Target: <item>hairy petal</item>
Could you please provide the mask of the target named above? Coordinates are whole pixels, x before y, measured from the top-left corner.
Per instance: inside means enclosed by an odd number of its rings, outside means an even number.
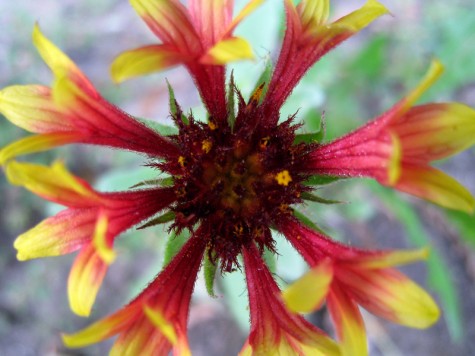
[[[9,161],[21,155],[44,151],[59,146],[74,142],[78,139],[78,134],[67,132],[65,133],[57,133],[34,135],[21,139],[10,144],[0,150],[0,165],[4,165]]]
[[[475,200],[471,193],[463,186],[453,178],[437,169],[428,166],[424,167],[406,164],[402,167],[400,177],[394,185],[396,189],[427,200],[444,207],[464,211],[468,213],[473,212],[475,205]]]
[[[249,337],[240,354],[245,355],[288,354],[335,355],[339,354],[338,346],[320,330],[314,327],[299,315],[291,313],[285,306],[284,302],[281,298],[281,293],[267,268],[259,255],[257,248],[251,246],[243,252],[249,296],[251,319],[251,329]]]
[[[121,53],[113,62],[111,68],[111,74],[114,81],[118,83],[137,76],[148,74],[175,66],[187,60],[186,56],[176,50],[176,48],[170,45],[150,45]]]
[[[136,11],[142,18],[154,34],[162,40],[166,44],[170,44],[175,46],[180,53],[190,55],[201,51],[201,43],[187,10],[183,4],[176,0],[131,0],[130,2]]]
[[[80,248],[89,241],[96,222],[97,209],[92,208],[90,209],[67,209],[43,221],[31,229],[17,237],[14,244],[15,249],[18,251],[17,258],[21,261],[34,258],[63,255],[74,251]]]
[[[46,199],[63,205],[79,207],[90,207],[98,204],[100,200],[100,196],[92,189],[88,183],[79,178],[74,176],[67,170],[62,162],[58,161],[54,162],[51,167],[28,163],[21,163],[15,161],[8,163],[6,169],[6,175],[11,184],[22,186],[40,196]]]
[[[82,248],[73,265],[70,271],[68,282],[68,291],[69,303],[72,311],[78,315],[86,317],[90,315],[91,310],[102,282],[107,270],[108,264],[102,259],[97,250],[90,242]]]
[[[308,313],[320,308],[326,297],[330,287],[333,277],[333,268],[332,263],[328,260],[326,260],[314,267],[285,290],[282,295],[286,305],[291,311],[296,312]]]
[[[252,48],[249,43],[245,40],[241,38],[237,37],[232,37],[218,42],[212,47],[208,51],[199,61],[204,64],[223,65],[233,61],[241,60],[246,59],[251,59],[254,57],[253,53]]]
[[[95,97],[99,95],[90,82],[69,57],[67,56],[42,34],[38,25],[35,25],[33,33],[33,42],[39,53],[45,62],[54,74],[55,78],[68,77],[74,81],[86,92],[90,95]]]
[[[246,5],[240,12],[232,21],[229,25],[224,35],[223,34],[223,38],[231,35],[236,26],[254,11],[261,5],[263,4],[265,0],[250,0]]]
[[[340,287],[338,283],[334,283],[328,296],[327,303],[331,316],[335,325],[339,341],[339,343],[343,356],[348,356],[359,355],[363,356],[368,355],[368,350],[366,338],[366,333],[362,317],[357,305]]]
[[[200,36],[206,47],[207,47],[221,39],[231,20],[232,16],[234,1],[232,0],[190,0],[189,9],[194,24]]]
[[[105,339],[117,334],[119,335],[111,351],[111,355],[166,354],[173,348],[175,354],[189,355],[188,343],[186,337],[186,324],[192,291],[206,245],[206,241],[198,230],[195,236],[191,237],[181,250],[148,287],[135,299],[121,310],[109,316],[74,334],[63,335],[63,340],[68,347],[82,347]]]
[[[458,103],[445,103],[443,104],[428,104],[414,107],[407,111],[407,113],[391,126],[391,130],[396,134],[401,142],[401,149],[403,152],[403,160],[407,160],[414,159],[418,161],[427,162],[444,158],[449,157],[470,147],[475,143],[475,110],[465,105]]]
[[[327,24],[329,1],[311,0],[302,1],[296,8],[291,0],[285,0],[287,26],[281,51],[268,90],[266,98],[263,104],[266,108],[268,125],[277,125],[278,111],[299,81],[312,65],[332,49],[365,27],[381,15],[388,13],[387,9],[375,0],[370,0],[361,8],[338,20],[333,23]]]
[[[72,127],[70,123],[66,120],[62,120],[63,113],[56,106],[52,99],[51,88],[40,85],[16,85],[7,87],[0,91],[0,112],[10,121],[14,124],[28,131],[36,133],[45,133],[66,131],[70,131]]]
[[[438,320],[440,312],[437,306],[431,297],[419,286],[401,273],[393,269],[381,269],[361,270],[350,268],[342,268],[341,271],[337,271],[337,276],[338,280],[345,284],[345,290],[360,304],[365,308],[374,314],[382,317],[396,323],[415,328],[426,328],[430,326]]]

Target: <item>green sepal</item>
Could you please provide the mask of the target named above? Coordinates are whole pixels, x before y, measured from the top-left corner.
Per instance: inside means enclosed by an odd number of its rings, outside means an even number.
[[[208,252],[207,253],[206,251],[204,260],[203,269],[204,276],[206,289],[210,297],[215,298],[216,298],[216,296],[214,290],[214,285],[216,274],[218,263],[217,262],[213,263],[210,258]]]
[[[153,120],[141,118],[136,118],[137,120],[149,128],[159,133],[160,135],[165,136],[169,136],[178,134],[178,130],[175,126],[171,126],[159,123]]]
[[[276,254],[268,249],[266,248],[264,249],[263,258],[267,266],[272,274],[276,273],[277,263],[276,258]]]
[[[169,95],[169,109],[172,116],[175,117],[181,112],[176,100],[174,91],[171,85],[167,79],[167,84]],[[188,125],[189,121],[187,117],[183,114],[181,114],[181,118],[183,122],[187,125]]]
[[[329,205],[334,204],[339,204],[344,203],[344,202],[336,200],[332,200],[323,198],[309,192],[304,192],[300,194],[302,199],[318,203],[323,204]]]
[[[146,180],[142,182],[136,184],[130,187],[130,189],[147,186],[155,186],[168,187],[173,186],[174,180],[173,182],[173,177],[168,177],[166,178],[156,179],[150,180]]]
[[[318,131],[307,133],[296,134],[294,141],[294,144],[305,143],[305,144],[316,143],[321,143],[325,139],[326,133],[326,129],[325,118],[323,114],[319,117],[320,122],[320,126]],[[315,120],[314,113],[310,112],[305,116],[304,121]]]
[[[271,78],[273,71],[272,61],[271,61],[269,57],[266,61],[264,70],[258,79],[253,90],[252,89],[252,93],[256,93],[257,91],[261,90],[260,95],[260,103],[265,98]],[[263,87],[260,89],[261,85]]]
[[[293,212],[294,216],[302,223],[306,226],[310,228],[323,234],[325,234],[325,232],[316,224],[310,219],[302,213],[294,209]]]
[[[235,87],[234,74],[235,73],[231,72],[230,79],[228,86],[227,95],[227,102],[228,122],[231,129],[235,126],[234,125],[236,117],[235,108]]]
[[[173,211],[169,211],[153,219],[142,225],[137,228],[139,230],[165,223],[172,221],[175,217],[175,213]]]
[[[343,177],[326,176],[320,175],[312,175],[302,183],[307,186],[323,185],[326,185],[337,181],[343,179],[347,179]]]
[[[174,232],[170,233],[169,238],[166,245],[164,255],[164,266],[168,265],[168,264],[181,249],[187,241],[189,237],[189,233],[187,230],[183,230],[179,235]]]

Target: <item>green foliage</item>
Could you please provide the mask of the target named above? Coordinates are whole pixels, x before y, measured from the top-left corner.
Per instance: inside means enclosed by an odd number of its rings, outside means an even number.
[[[236,117],[235,106],[235,94],[236,96],[235,89],[234,75],[232,71],[228,85],[227,96],[228,121],[231,128],[235,127],[234,126],[235,121]]]
[[[305,185],[310,186],[325,185],[333,183],[345,178],[337,177],[336,177],[317,175],[313,175],[308,178],[304,183]]]
[[[138,230],[143,229],[154,226],[166,223],[171,221],[175,219],[175,214],[173,211],[169,211],[157,217],[152,219],[146,223],[137,228]]]
[[[151,129],[155,131],[164,136],[176,135],[178,132],[177,128],[173,126],[166,125],[153,120],[141,118],[135,118],[139,121]]]
[[[336,200],[332,200],[323,198],[316,195],[312,193],[308,192],[304,192],[301,194],[301,198],[305,200],[327,205],[336,204],[340,204],[343,202]]]
[[[173,230],[169,235],[169,237],[165,248],[164,257],[164,261],[163,266],[166,266],[181,249],[187,241],[189,237],[189,233],[187,231],[183,231],[179,234],[176,234]]]
[[[463,212],[451,210],[446,210],[446,214],[449,219],[457,229],[462,239],[473,249],[475,249],[475,218],[473,214],[469,215]]]
[[[217,269],[218,264],[218,260],[214,264],[209,257],[208,252],[209,251],[206,251],[204,259],[203,271],[204,275],[206,289],[208,293],[212,298],[216,298],[216,296],[214,290],[214,286]]]

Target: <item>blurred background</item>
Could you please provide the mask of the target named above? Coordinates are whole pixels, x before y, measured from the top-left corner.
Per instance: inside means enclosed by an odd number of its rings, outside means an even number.
[[[306,120],[305,132],[319,129],[321,112],[326,112],[327,140],[347,132],[382,112],[408,92],[423,76],[432,58],[438,58],[446,65],[446,72],[421,101],[459,101],[475,107],[475,14],[472,0],[435,1],[401,0],[381,0],[394,15],[385,16],[329,54],[313,68],[295,90],[283,109],[283,116],[298,112],[298,118]],[[389,323],[365,313],[371,355],[470,355],[475,349],[475,235],[474,217],[446,210],[402,194],[398,194],[365,180],[331,184],[318,192],[323,196],[347,202],[333,206],[308,205],[302,210],[335,238],[365,247],[400,248],[431,246],[432,252],[428,262],[404,267],[403,271],[428,289],[442,308],[443,316],[435,326],[427,330],[412,330]],[[62,344],[59,333],[75,331],[121,307],[137,294],[162,268],[163,252],[167,238],[166,227],[156,227],[138,232],[130,231],[118,240],[119,258],[110,268],[90,319],[86,320],[72,314],[67,305],[66,284],[73,255],[22,262],[16,260],[13,242],[18,235],[60,209],[19,188],[8,185],[4,175],[0,175],[0,234],[2,241],[0,252],[0,356],[41,355],[105,355],[112,341],[77,350],[68,350]],[[185,110],[192,109],[196,117],[205,117],[198,96],[187,73],[180,68],[114,85],[109,77],[109,64],[120,51],[157,42],[127,1],[98,0],[28,0],[14,1],[0,0],[0,87],[16,84],[51,83],[51,75],[31,43],[31,32],[37,20],[44,33],[76,62],[106,98],[133,115],[169,123],[166,78],[172,84],[179,102]],[[202,281],[198,281],[191,311],[189,336],[193,355],[236,355],[246,338],[248,323],[247,298],[241,274],[235,273],[216,280],[216,299],[208,297]],[[142,166],[145,158],[130,153],[93,147],[71,146],[27,157],[31,161],[47,164],[58,158],[63,159],[72,171],[103,191],[123,190],[138,182],[154,177],[155,172]],[[238,28],[237,33],[252,41],[256,54],[256,61],[233,65],[237,84],[246,95],[251,91],[268,58],[276,58],[284,24],[282,0],[267,0],[266,4],[252,15]],[[475,153],[470,150],[447,161],[436,163],[475,193]],[[299,277],[305,270],[305,265],[284,241],[278,241],[277,276],[284,285]],[[1,118],[0,123],[0,147],[27,134]],[[365,1],[336,1],[332,2],[332,18],[337,18],[361,6]],[[333,332],[327,313],[324,309],[308,318],[329,332]],[[237,0],[237,7],[241,8],[245,2]]]

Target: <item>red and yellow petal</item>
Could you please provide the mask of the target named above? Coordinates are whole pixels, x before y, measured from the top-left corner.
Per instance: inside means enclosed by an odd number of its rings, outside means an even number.
[[[130,3],[152,31],[166,44],[173,44],[181,53],[185,54],[196,53],[200,48],[200,42],[190,18],[187,10],[180,1],[174,0],[131,0]]]
[[[287,309],[281,296],[282,295],[267,267],[260,256],[258,249],[251,245],[251,248],[245,249],[243,253],[249,297],[251,320],[251,331],[248,339],[241,352],[242,355],[294,354],[325,355],[339,355],[338,346],[329,337],[306,321],[301,315],[294,313]]]
[[[399,120],[400,116],[412,107],[417,101],[434,83],[442,74],[444,70],[444,68],[441,62],[437,60],[433,60],[428,70],[424,77],[412,91],[394,107],[397,109],[397,115],[392,115],[395,117],[391,118],[392,123]]]
[[[222,37],[228,25],[231,21],[233,8],[233,1],[223,0],[191,0],[189,3],[189,10],[193,23],[206,47],[215,43]]]
[[[415,328],[427,328],[433,324],[438,320],[440,313],[439,308],[429,294],[419,286],[401,273],[394,269],[366,269],[340,268],[337,273],[337,277],[339,281],[344,286],[345,290],[352,298],[366,309],[374,314],[396,323]]]
[[[70,58],[66,55],[41,33],[38,25],[36,25],[33,32],[33,42],[39,53],[45,62],[55,75],[55,78],[59,78],[68,77],[82,87],[83,90],[94,96],[97,95],[97,92],[84,74],[79,69]]]
[[[73,348],[83,347],[106,339],[111,337],[135,322],[141,315],[141,305],[136,303],[134,304],[129,304],[128,306],[104,319],[100,320],[86,328],[74,334],[63,334],[62,339],[66,346]]]
[[[63,255],[74,251],[80,248],[89,242],[94,231],[97,215],[97,209],[67,209],[43,221],[31,229],[20,235],[14,242],[14,246],[17,251],[17,258],[22,261],[34,258]]]
[[[403,154],[405,159],[413,159],[428,162],[451,156],[468,148],[475,143],[475,110],[465,105],[457,103],[446,103],[442,104],[428,104],[412,108],[407,113],[390,127],[398,136],[401,142]]]
[[[469,191],[453,178],[449,176],[437,169],[427,166],[416,166],[405,164],[401,169],[401,174],[394,187],[399,190],[416,196],[447,208],[464,211],[468,213],[473,212],[475,205],[475,199]]]
[[[289,286],[282,294],[283,298],[288,309],[294,312],[308,313],[318,309],[322,304],[326,297],[333,278],[333,266],[330,260],[326,260],[314,267],[298,280]]]
[[[117,57],[112,64],[111,69],[111,74],[114,81],[119,83],[130,78],[151,73],[172,67],[187,60],[187,58],[173,47],[169,45],[151,45],[124,52]]]
[[[0,165],[4,165],[11,160],[21,155],[29,154],[44,151],[49,149],[55,147],[78,141],[78,135],[75,133],[65,132],[67,133],[57,133],[36,135],[27,137],[14,142],[8,145],[0,150]]]
[[[63,205],[79,207],[90,207],[98,204],[101,198],[87,183],[79,178],[74,176],[67,170],[62,162],[58,161],[54,162],[50,167],[35,164],[12,161],[6,165],[6,174],[8,179],[12,184],[22,186],[40,196],[48,200],[56,202]]]
[[[297,7],[297,9],[303,29],[307,29],[311,31],[315,29],[325,25],[327,21],[329,16],[330,6],[330,0],[302,0]]]
[[[265,0],[250,0],[246,5],[232,21],[228,27],[225,33],[222,37],[225,38],[231,35],[236,26],[254,11],[261,5],[263,4]]]
[[[368,350],[364,323],[360,312],[356,303],[342,290],[337,282],[333,284],[327,299],[327,304],[336,329],[339,341],[339,344],[342,356],[351,356],[355,355],[362,356],[368,355]]]
[[[52,94],[50,88],[40,85],[21,85],[4,88],[0,92],[0,112],[10,121],[14,124],[28,131],[35,133],[43,133],[67,131],[71,129],[71,125],[63,118],[63,114],[57,107],[53,101]]]
[[[68,281],[68,295],[71,310],[78,315],[86,317],[89,316],[96,297],[105,275],[109,264],[102,258],[93,244],[89,243],[81,250],[74,263],[71,269]]]
[[[242,38],[238,37],[234,37],[225,39],[218,42],[212,47],[210,48],[204,56],[199,59],[202,64],[223,65],[235,61],[248,59],[252,59],[254,57],[252,47],[247,41]]]
[[[389,10],[383,5],[379,2],[375,0],[368,0],[361,8],[341,18],[332,24],[331,26],[345,28],[349,29],[353,33],[357,32],[368,26],[373,21],[381,16],[389,13]]]
[[[145,306],[144,309],[145,314],[151,323],[155,326],[162,336],[166,338],[171,344],[175,354],[182,356],[191,356],[191,353],[186,336],[180,328],[179,324],[173,322],[166,319],[160,311],[156,310],[149,306]]]
[[[115,252],[112,248],[111,241],[107,239],[108,223],[108,219],[105,213],[100,212],[98,217],[94,233],[92,240],[92,244],[100,258],[107,264],[111,264],[115,260],[116,256]]]
[[[348,262],[351,266],[360,268],[371,269],[378,269],[398,266],[422,260],[426,260],[429,255],[429,248],[422,248],[420,249],[386,251],[376,252],[368,251],[368,253],[361,252],[361,255],[352,259]],[[344,259],[339,265],[344,265]]]

